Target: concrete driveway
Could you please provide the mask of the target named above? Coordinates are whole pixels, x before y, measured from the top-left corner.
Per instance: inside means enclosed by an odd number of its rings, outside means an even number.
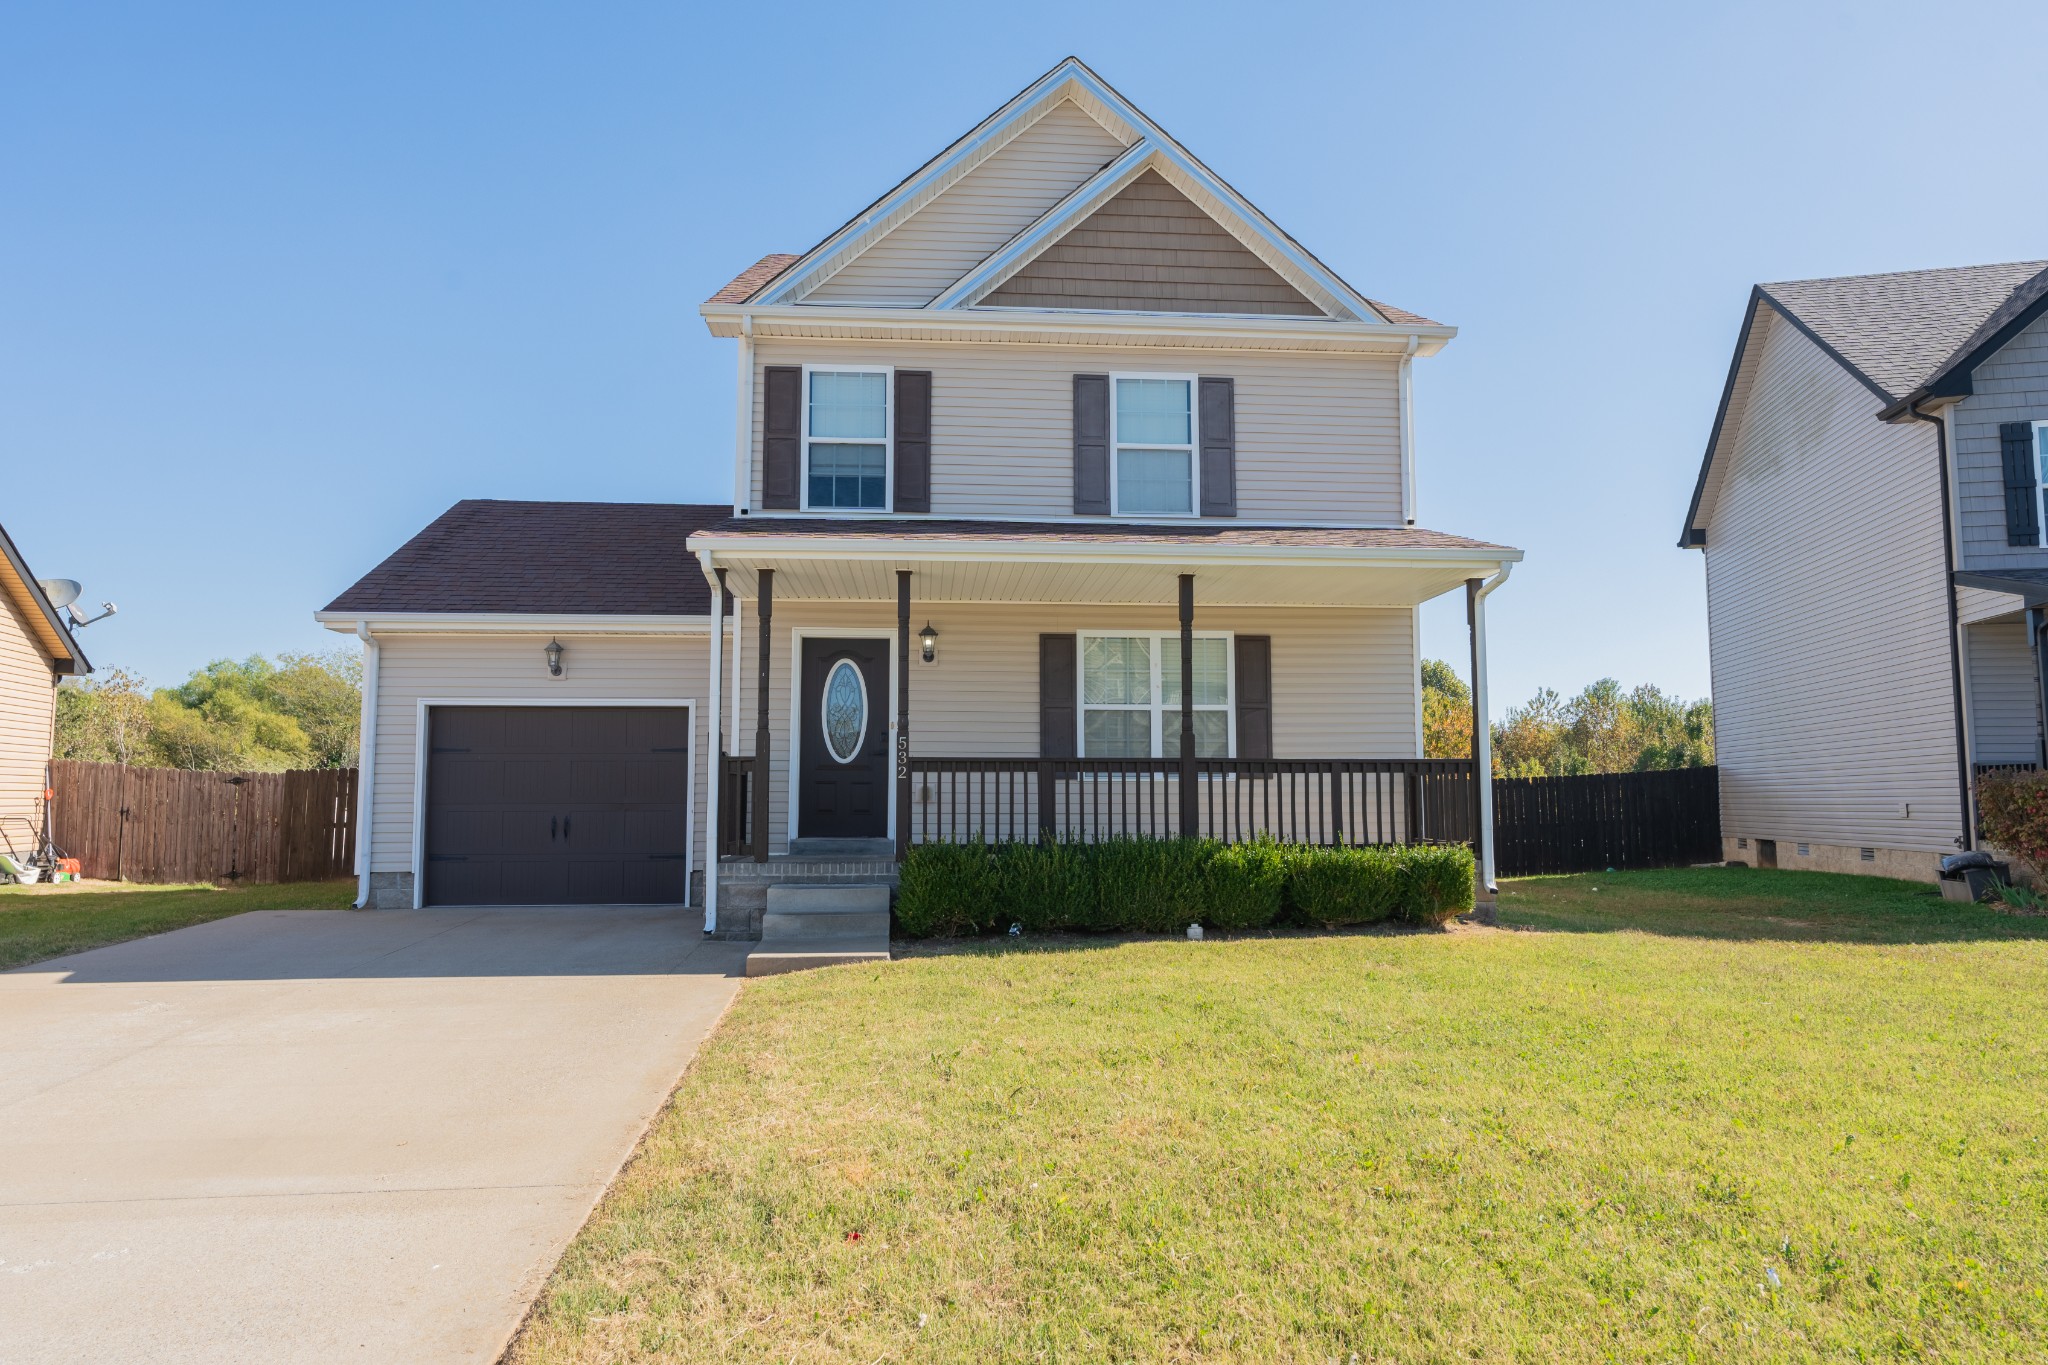
[[[696,915],[671,909],[583,908],[254,913],[0,974],[0,1362],[438,1362],[495,1360],[550,1270],[737,989],[747,945],[704,942]]]

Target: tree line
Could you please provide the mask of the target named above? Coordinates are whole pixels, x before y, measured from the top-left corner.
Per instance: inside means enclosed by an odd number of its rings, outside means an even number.
[[[356,766],[360,721],[361,657],[356,651],[341,649],[325,654],[288,654],[211,662],[177,687],[151,689],[143,679],[117,668],[59,687],[54,754],[60,759],[126,763],[137,766],[228,771],[268,771]]]
[[[1490,726],[1493,774],[1498,777],[1527,777],[1639,771],[1708,766],[1715,762],[1712,705],[1709,699],[1688,702],[1647,683],[1625,691],[1617,680],[1604,677],[1568,700],[1547,687]],[[1465,758],[1472,753],[1471,691],[1466,683],[1442,660],[1427,660],[1423,664],[1425,757]]]

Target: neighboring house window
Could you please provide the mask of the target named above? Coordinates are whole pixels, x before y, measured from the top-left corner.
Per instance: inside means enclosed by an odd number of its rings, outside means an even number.
[[[1180,640],[1177,633],[1080,635],[1081,704],[1080,756],[1171,758],[1179,756],[1181,690]],[[1233,749],[1231,636],[1205,633],[1194,637],[1194,720],[1197,757],[1229,758]]]
[[[1200,502],[1197,480],[1197,420],[1194,402],[1194,376],[1150,375],[1113,375],[1112,427],[1114,515],[1193,516]]]
[[[805,507],[812,509],[887,510],[889,503],[891,416],[889,400],[890,372],[887,368],[818,368],[806,368],[807,391],[804,413]]]

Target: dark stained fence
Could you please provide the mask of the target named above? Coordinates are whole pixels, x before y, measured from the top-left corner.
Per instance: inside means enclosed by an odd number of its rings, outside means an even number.
[[[1646,772],[1495,780],[1493,784],[1497,872],[1505,876],[1556,874],[1608,869],[1677,866],[1718,860],[1722,857],[1717,768],[1706,767]]]
[[[154,883],[211,881],[262,882],[317,880],[351,875],[354,861],[356,770],[310,770],[279,773],[232,773],[132,767],[61,760],[52,764],[52,839],[62,856],[79,858],[84,877]]]

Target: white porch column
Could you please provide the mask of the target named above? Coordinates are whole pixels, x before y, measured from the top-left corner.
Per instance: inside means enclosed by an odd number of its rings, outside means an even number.
[[[1475,917],[1491,923],[1496,913],[1497,887],[1491,771],[1491,752],[1487,678],[1486,598],[1507,580],[1513,564],[1503,561],[1498,574],[1482,583],[1474,582],[1470,598],[1473,671],[1474,749],[1479,851],[1478,883],[1475,889]]]
[[[359,886],[355,909],[369,909],[371,865],[372,824],[380,654],[380,645],[369,629],[367,621],[358,621],[356,631],[364,649],[361,715],[359,726],[358,795],[355,820],[356,864]]]
[[[704,929],[708,934],[716,929],[717,922],[723,765],[721,692],[724,625],[724,569],[715,569],[716,582],[711,591],[708,708],[708,777],[705,806],[705,906]],[[712,556],[706,555],[703,563],[711,565]]]

